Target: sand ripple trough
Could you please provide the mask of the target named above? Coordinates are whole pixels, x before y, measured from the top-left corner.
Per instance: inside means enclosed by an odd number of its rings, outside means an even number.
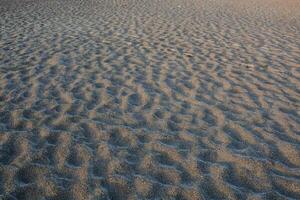
[[[300,2],[296,0],[85,0],[0,0],[0,199],[15,200],[162,199],[300,199]]]

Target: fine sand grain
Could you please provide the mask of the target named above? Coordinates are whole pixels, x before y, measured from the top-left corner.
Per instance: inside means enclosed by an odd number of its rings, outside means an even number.
[[[235,199],[239,200],[278,199],[300,199],[300,0],[0,0],[0,200],[66,200],[185,199]]]

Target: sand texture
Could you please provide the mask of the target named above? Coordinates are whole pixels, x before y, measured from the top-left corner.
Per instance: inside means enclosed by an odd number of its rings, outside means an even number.
[[[300,0],[0,0],[0,200],[123,200],[145,199],[186,200],[234,199],[239,200],[280,199],[300,199]]]

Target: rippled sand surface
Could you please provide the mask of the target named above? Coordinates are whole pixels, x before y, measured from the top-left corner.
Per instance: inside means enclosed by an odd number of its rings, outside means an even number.
[[[0,0],[0,199],[13,200],[63,200],[184,199],[235,199],[239,200],[278,199],[300,199],[300,1],[296,0],[87,0]]]

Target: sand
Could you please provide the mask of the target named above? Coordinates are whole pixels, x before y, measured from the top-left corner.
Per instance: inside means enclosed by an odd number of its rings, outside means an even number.
[[[261,199],[300,199],[300,1],[295,0],[0,0],[0,199],[13,200],[30,200],[171,199],[238,199],[256,200]]]

